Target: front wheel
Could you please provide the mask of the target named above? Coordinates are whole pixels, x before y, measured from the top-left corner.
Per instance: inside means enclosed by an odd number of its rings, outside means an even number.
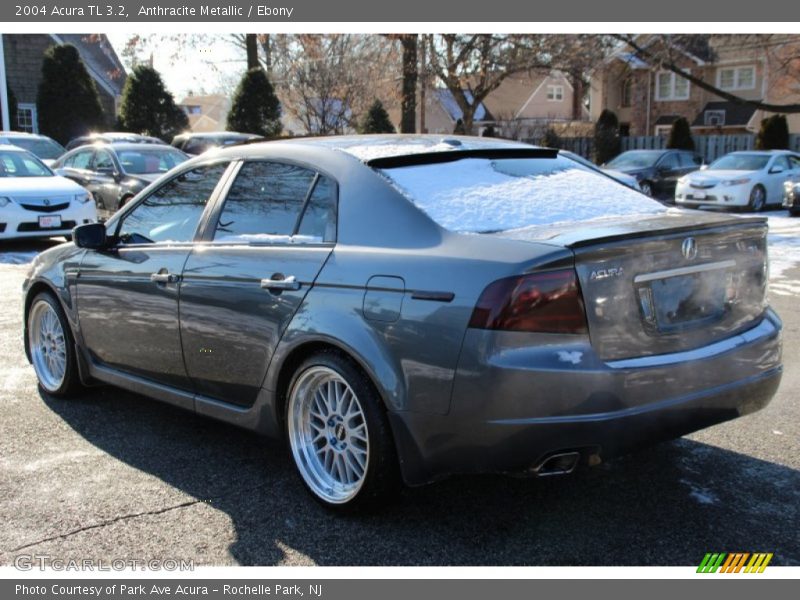
[[[639,184],[640,190],[642,193],[648,196],[653,197],[653,188],[651,183],[647,181],[644,181]]]
[[[363,507],[389,495],[399,481],[396,455],[385,413],[375,388],[363,372],[347,357],[335,352],[321,352],[307,359],[297,370],[289,386],[286,414],[286,429],[289,446],[297,469],[305,485],[315,498],[327,507],[340,510]]]
[[[33,366],[41,388],[48,393],[55,396],[67,396],[81,388],[74,347],[66,318],[61,307],[51,294],[41,293],[35,297],[29,310],[27,328],[29,349]]]
[[[751,212],[759,212],[764,209],[766,201],[766,193],[765,189],[762,185],[758,184],[752,190],[750,195],[748,207]]]

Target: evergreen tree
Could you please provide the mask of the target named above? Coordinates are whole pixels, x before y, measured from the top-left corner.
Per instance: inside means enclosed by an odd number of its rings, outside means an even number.
[[[694,151],[695,147],[694,141],[692,137],[690,127],[686,118],[680,117],[673,122],[670,132],[666,147],[669,149],[678,149]]]
[[[241,80],[233,96],[232,105],[227,118],[227,130],[253,134],[268,137],[277,137],[282,131],[280,103],[264,70],[260,68],[254,68],[247,71]]]
[[[595,126],[594,136],[595,156],[595,162],[599,165],[606,163],[619,154],[621,150],[621,144],[619,134],[619,124],[616,115],[612,111],[605,109],[601,114]]]
[[[541,143],[542,145],[547,147],[554,148],[560,148],[561,144],[561,140],[559,136],[556,132],[552,127],[548,127],[545,131]]]
[[[42,79],[38,89],[37,102],[38,123],[40,132],[51,137],[60,143],[65,144],[73,138],[106,126],[99,95],[94,81],[89,74],[76,48],[71,45],[54,45],[45,52],[42,65]]]
[[[497,133],[493,124],[490,123],[481,133],[481,137],[487,137],[492,138],[497,137]]]
[[[380,100],[376,99],[370,107],[365,116],[359,128],[360,133],[368,134],[395,133],[395,128],[390,119],[388,114]]]
[[[756,139],[756,149],[764,150],[781,149],[788,149],[789,145],[789,135],[788,124],[785,115],[780,115],[776,114],[761,120],[761,126]]]
[[[175,102],[174,97],[167,89],[159,73],[149,65],[140,65],[135,67],[127,79],[123,89],[118,122],[122,130],[153,136],[168,141],[175,135],[186,129],[189,124],[187,115]]]

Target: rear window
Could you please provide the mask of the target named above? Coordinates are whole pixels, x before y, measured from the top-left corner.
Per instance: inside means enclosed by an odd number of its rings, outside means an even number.
[[[489,233],[559,223],[635,214],[649,214],[667,211],[663,205],[606,176],[565,157],[553,158],[513,158],[505,159],[467,158],[450,162],[388,168],[379,171],[391,181],[395,187],[443,228],[458,232]]]

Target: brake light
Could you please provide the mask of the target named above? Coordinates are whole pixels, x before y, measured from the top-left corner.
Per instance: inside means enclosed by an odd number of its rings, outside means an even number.
[[[483,329],[554,333],[588,333],[584,305],[576,273],[573,269],[539,273],[501,279],[490,284],[482,293],[473,311],[469,327]]]

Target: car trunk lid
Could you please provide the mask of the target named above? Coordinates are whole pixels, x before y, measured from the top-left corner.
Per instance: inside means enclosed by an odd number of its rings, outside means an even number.
[[[495,235],[523,240],[556,243],[572,250],[584,301],[592,345],[604,361],[677,352],[709,344],[752,326],[766,308],[767,269],[766,220],[762,218],[744,219],[736,216],[671,210],[660,214],[599,220],[589,223],[574,223],[504,232]]]

